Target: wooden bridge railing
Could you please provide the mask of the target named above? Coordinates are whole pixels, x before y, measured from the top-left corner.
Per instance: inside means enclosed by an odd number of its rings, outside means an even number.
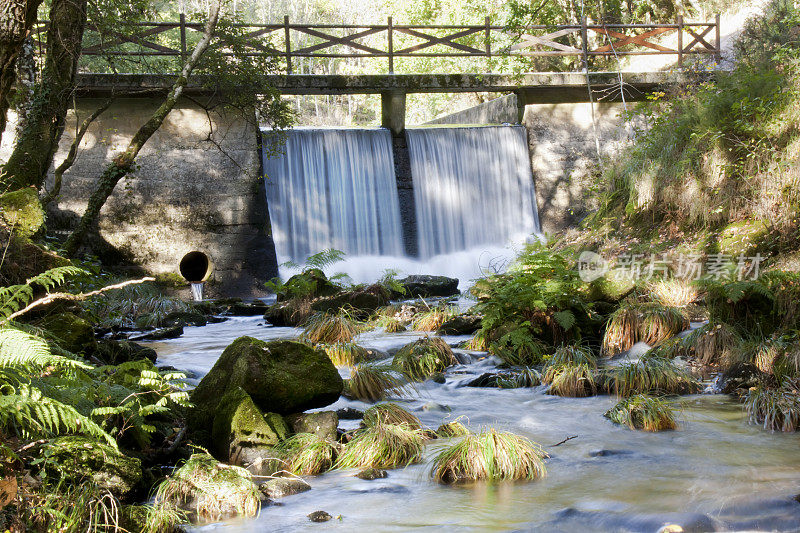
[[[514,56],[533,57],[561,56],[594,57],[618,57],[634,55],[674,55],[680,65],[687,56],[704,54],[720,59],[720,24],[718,15],[714,22],[686,22],[680,17],[673,23],[633,24],[601,24],[587,23],[552,26],[528,26],[521,32],[510,32],[504,26],[492,25],[488,16],[482,25],[396,25],[390,16],[385,24],[369,25],[292,24],[287,16],[282,24],[249,24],[240,26],[248,39],[247,50],[239,51],[251,55],[273,55],[285,58],[287,73],[292,74],[294,60],[302,58],[379,58],[386,61],[389,73],[394,73],[396,58],[498,58]],[[171,22],[138,23],[134,35],[115,33],[93,41],[90,29],[83,50],[83,56],[97,56],[138,58],[157,57],[185,57],[191,50],[191,42],[202,30],[202,24],[188,22],[182,14],[179,21]],[[42,40],[48,22],[42,22],[35,34]],[[676,44],[669,46],[663,38],[671,34],[677,35]]]

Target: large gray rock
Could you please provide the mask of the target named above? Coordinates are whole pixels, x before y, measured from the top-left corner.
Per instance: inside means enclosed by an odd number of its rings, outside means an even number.
[[[405,297],[420,297],[449,296],[459,294],[458,286],[459,280],[443,276],[421,275],[412,275],[398,281],[406,290]]]
[[[282,340],[268,342],[245,336],[238,339],[225,349],[215,364],[192,393],[191,400],[195,407],[188,413],[187,420],[192,430],[207,429],[214,419],[221,401],[226,394],[239,388],[249,395],[255,405],[264,413],[290,414],[328,405],[338,400],[343,388],[343,382],[338,372],[324,351],[298,342]]]
[[[437,331],[438,334],[443,335],[460,335],[471,334],[477,331],[481,326],[481,317],[477,315],[462,314],[449,319],[444,322]]]
[[[260,485],[259,490],[271,499],[276,499],[310,490],[311,486],[300,478],[280,477],[279,478],[271,479]]]
[[[336,412],[332,411],[323,411],[314,413],[300,413],[287,416],[286,418],[291,428],[293,433],[312,433],[323,439],[333,442],[337,441],[338,416]]]

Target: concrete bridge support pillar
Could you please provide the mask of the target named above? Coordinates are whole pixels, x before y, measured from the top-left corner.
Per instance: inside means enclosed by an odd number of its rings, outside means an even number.
[[[398,91],[381,92],[382,114],[382,126],[390,131],[392,136],[393,156],[397,185],[405,251],[407,255],[414,257],[418,255],[416,215],[415,210],[413,182],[411,174],[410,161],[405,129],[406,93]]]

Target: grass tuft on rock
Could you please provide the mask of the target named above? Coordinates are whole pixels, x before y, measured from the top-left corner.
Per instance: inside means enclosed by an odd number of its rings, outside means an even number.
[[[279,454],[283,457],[286,464],[286,469],[292,473],[300,476],[311,475],[317,475],[330,469],[335,462],[338,446],[315,434],[309,433],[298,433],[283,441],[278,447]]]
[[[335,464],[335,468],[347,469],[354,468],[391,468],[404,467],[420,461],[423,453],[423,445],[425,438],[422,430],[405,424],[392,424],[381,422],[375,422],[357,431],[351,441],[345,445]]]
[[[457,360],[452,350],[446,342],[439,337],[426,337],[403,347],[394,355],[393,365],[400,370],[410,379],[416,381],[422,381],[437,373],[445,371],[447,367],[457,364]]]
[[[258,513],[260,502],[260,494],[248,471],[243,468],[220,463],[207,453],[198,453],[193,455],[169,477],[159,485],[155,498],[155,505],[165,507],[179,509],[190,503],[195,507],[199,518],[209,520],[218,520],[227,515],[235,514],[251,518]]]
[[[438,438],[451,438],[469,435],[469,429],[457,419],[451,422],[441,424],[437,429],[435,433]]]
[[[325,345],[323,348],[335,366],[351,366],[371,360],[371,354],[369,350],[351,342],[336,342],[336,343]]]
[[[607,356],[611,356],[629,349],[637,342],[642,341],[652,346],[672,337],[688,327],[688,322],[679,309],[652,302],[644,303],[626,303],[613,313],[607,324],[603,341],[602,352]]]
[[[380,424],[405,425],[414,429],[421,429],[422,425],[419,419],[414,415],[395,403],[388,402],[375,405],[365,411],[362,421],[363,425],[367,427]]]
[[[642,430],[654,432],[665,430],[672,430],[677,428],[677,424],[672,407],[666,401],[646,395],[639,394],[620,400],[616,405],[606,412],[604,416],[617,424],[624,425],[632,429]]]
[[[749,391],[745,398],[744,407],[752,423],[759,425],[768,430],[790,432],[800,429],[800,379],[786,379],[780,387],[773,388],[762,385],[755,387]]]
[[[466,436],[461,440],[443,449],[434,459],[431,473],[435,480],[442,483],[452,483],[482,480],[532,480],[544,477],[546,473],[544,461],[548,456],[539,445],[521,436],[489,429],[488,431]]]
[[[384,399],[391,394],[401,394],[406,392],[409,386],[405,381],[395,375],[395,369],[390,365],[363,364],[354,366],[351,371],[351,376],[347,383],[347,392],[352,398],[367,402],[373,402]]]
[[[502,373],[497,375],[496,383],[497,387],[502,389],[525,388],[539,386],[542,382],[542,376],[536,369],[528,367],[522,367],[522,368]]]
[[[687,280],[675,278],[659,279],[648,283],[646,287],[652,298],[664,306],[676,308],[684,308],[696,302],[699,298],[699,292],[696,285]]]
[[[742,339],[732,327],[724,323],[712,321],[696,329],[684,338],[682,342],[689,355],[694,357],[700,364],[727,367],[734,363],[740,356]]]
[[[304,328],[303,337],[313,343],[322,343],[326,344],[343,343],[349,343],[357,335],[362,331],[362,325],[346,311],[341,311],[337,314],[325,313],[325,312],[313,314],[306,322]]]
[[[543,377],[543,383],[550,385],[546,394],[568,397],[583,397],[595,395],[597,391],[597,385],[595,377],[596,368],[584,363],[572,363],[569,362],[558,365],[548,366]]]
[[[684,370],[676,366],[671,360],[660,357],[644,355],[638,362],[624,363],[609,370],[607,376],[607,385],[610,392],[622,397],[627,397],[637,394],[653,393],[657,392],[667,394],[694,392],[697,387],[696,381]]]
[[[463,349],[473,351],[479,351],[484,352],[488,350],[488,342],[484,333],[483,330],[479,330],[473,337],[463,343]]]
[[[415,331],[436,331],[449,319],[458,314],[458,309],[451,307],[434,307],[417,315],[412,322],[412,326]]]

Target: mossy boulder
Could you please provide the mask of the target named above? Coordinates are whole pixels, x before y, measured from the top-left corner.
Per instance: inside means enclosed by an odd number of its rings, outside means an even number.
[[[380,307],[387,305],[390,300],[390,294],[385,288],[379,285],[372,285],[370,286],[356,289],[343,292],[334,296],[318,299],[311,304],[312,311],[334,313],[341,309],[347,309],[357,318],[365,318],[371,314]]]
[[[286,417],[292,429],[293,433],[312,433],[323,439],[333,442],[337,441],[338,416],[336,412],[332,411],[323,411],[311,413],[297,413]]]
[[[97,357],[104,363],[110,365],[117,365],[126,362],[146,359],[154,363],[156,362],[157,354],[155,350],[137,343],[125,340],[101,340],[97,342]]]
[[[245,336],[236,340],[225,349],[213,367],[201,381],[191,395],[192,403],[196,406],[189,412],[188,421],[191,427],[202,428],[211,423],[220,406],[221,399],[229,392],[240,388],[250,396],[254,404],[264,412],[283,414],[295,413],[331,404],[340,397],[343,387],[343,382],[338,372],[324,351],[295,341],[280,340],[268,342]]]
[[[207,323],[207,319],[203,313],[195,310],[189,311],[175,311],[171,312],[164,317],[159,326],[163,327],[182,326],[205,326]]]
[[[232,456],[236,456],[238,448],[267,447],[275,446],[288,437],[291,430],[282,416],[274,413],[263,413],[255,404],[250,396],[240,386],[227,392],[221,400],[214,416],[211,428],[211,442],[217,457],[227,461]]]
[[[601,301],[615,303],[620,301],[631,293],[635,287],[633,280],[614,277],[610,275],[601,277],[592,281],[589,285],[589,291],[588,298],[592,301]]]
[[[725,227],[719,234],[718,245],[720,253],[736,258],[741,255],[746,256],[751,256],[756,254],[764,241],[769,231],[767,224],[763,221],[759,220],[747,220],[732,223]]]
[[[97,350],[97,344],[91,324],[87,321],[70,312],[64,312],[48,316],[38,321],[37,325],[49,332],[58,346],[73,353],[80,354],[90,353],[94,354]]]
[[[50,443],[49,460],[44,469],[44,475],[56,481],[61,479],[75,485],[79,485],[91,481],[101,489],[107,490],[116,496],[123,497],[131,493],[142,480],[141,460],[123,454],[106,444],[85,437],[70,436],[57,438]]]
[[[330,296],[334,295],[341,291],[340,287],[330,281],[321,269],[310,269],[289,278],[278,291],[277,296],[277,301],[281,302],[296,298],[316,298]]]
[[[310,316],[312,312],[311,307],[312,300],[307,299],[293,299],[286,301],[278,302],[268,307],[264,315],[264,319],[274,326],[279,327],[294,327],[302,325]]]
[[[438,296],[442,297],[455,295],[459,294],[458,286],[459,280],[455,278],[451,278],[443,276],[423,275],[412,275],[398,281],[405,289],[404,297],[434,297]]]
[[[436,332],[441,335],[462,335],[471,334],[477,331],[481,326],[481,317],[477,315],[462,314],[451,318],[442,323],[442,324]]]
[[[14,234],[24,238],[29,238],[40,232],[44,225],[45,219],[45,213],[39,200],[37,192],[34,188],[25,188],[0,195],[0,216],[5,224],[13,228]]]

